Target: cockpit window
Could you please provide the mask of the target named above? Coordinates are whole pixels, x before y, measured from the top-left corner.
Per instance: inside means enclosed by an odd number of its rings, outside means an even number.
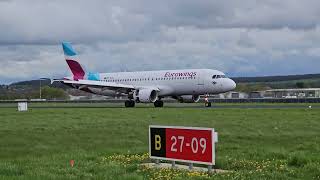
[[[224,75],[213,75],[212,78],[213,79],[226,78],[226,76]]]

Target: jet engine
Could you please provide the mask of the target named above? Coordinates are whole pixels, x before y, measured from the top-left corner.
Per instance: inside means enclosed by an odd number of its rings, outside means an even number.
[[[156,101],[158,98],[158,91],[153,89],[149,89],[145,88],[147,89],[140,89],[135,91],[133,95],[134,100],[136,100],[138,102],[148,103],[152,102],[152,103]]]
[[[178,97],[178,101],[182,103],[195,103],[199,101],[200,99],[200,95],[183,95]]]

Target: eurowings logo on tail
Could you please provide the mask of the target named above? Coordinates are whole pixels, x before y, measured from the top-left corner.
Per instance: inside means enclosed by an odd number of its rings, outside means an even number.
[[[90,73],[92,72],[86,73],[85,71],[81,65],[78,60],[76,51],[73,48],[70,43],[66,42],[63,42],[62,45],[66,61],[73,75],[73,80],[82,80],[86,78],[86,75],[88,80],[100,80],[99,73]]]
[[[72,47],[70,43],[64,42],[63,41],[62,45],[66,61],[73,75],[73,79],[75,80],[84,79],[85,73],[84,69],[82,67],[78,61],[77,58],[77,54],[73,48]]]

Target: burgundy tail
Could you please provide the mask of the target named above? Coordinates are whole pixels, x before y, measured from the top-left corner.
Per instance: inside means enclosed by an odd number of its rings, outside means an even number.
[[[81,66],[77,61],[69,59],[66,59],[68,65],[73,75],[74,79],[75,80],[84,79],[85,73],[85,72]]]

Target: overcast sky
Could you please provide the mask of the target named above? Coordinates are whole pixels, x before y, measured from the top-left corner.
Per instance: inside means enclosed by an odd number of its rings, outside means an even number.
[[[195,68],[207,68],[220,70],[231,76],[254,76],[320,73],[320,0],[314,0],[206,0],[163,0],[159,1],[147,0],[67,0],[0,0],[0,84],[43,77],[63,77],[69,73],[60,44],[64,40],[73,43],[83,64],[92,72],[107,72],[149,70]]]

